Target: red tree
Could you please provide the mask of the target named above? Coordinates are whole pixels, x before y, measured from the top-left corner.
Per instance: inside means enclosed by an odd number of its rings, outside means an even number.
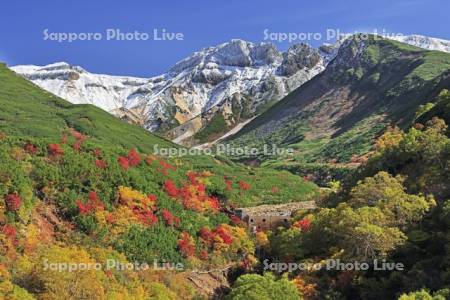
[[[215,234],[219,235],[222,240],[223,240],[225,244],[230,245],[232,244],[233,240],[233,238],[231,234],[223,227],[219,225],[216,229],[215,232]]]
[[[11,193],[6,196],[6,204],[9,211],[18,211],[20,208],[22,201],[20,197],[17,193]]]
[[[100,158],[102,156],[102,152],[101,149],[97,148],[95,150],[94,148],[93,154],[95,157]]]
[[[118,158],[118,162],[122,169],[124,170],[128,170],[130,166],[128,158],[123,156],[121,156]]]
[[[179,192],[175,184],[170,180],[166,180],[164,184],[164,189],[168,195],[172,197],[176,197],[177,196]]]
[[[97,159],[95,162],[96,166],[101,169],[106,169],[107,167],[107,163],[104,161],[100,159]]]
[[[2,233],[5,234],[8,238],[12,239],[16,239],[17,235],[17,230],[14,226],[7,224],[3,226]]]
[[[72,146],[74,150],[78,152],[79,151],[81,150],[82,143],[80,141],[76,141],[73,145],[74,146]]]
[[[197,174],[195,172],[191,171],[190,170],[187,174],[187,176],[189,180],[192,183],[190,184],[195,184],[199,183],[197,181]]]
[[[51,156],[59,156],[64,155],[64,151],[59,144],[49,144],[48,147],[48,151]]]
[[[71,131],[72,136],[78,141],[85,141],[87,137],[81,133],[73,129]]]
[[[33,155],[37,153],[38,150],[36,146],[29,142],[24,145],[24,150],[28,153]]]
[[[157,218],[153,213],[152,211],[146,210],[134,210],[134,214],[136,215],[140,222],[146,225],[150,226],[156,223],[157,223],[158,219]]]
[[[141,162],[141,158],[136,149],[132,148],[129,152],[127,157],[130,166],[133,167],[137,166]]]
[[[208,260],[209,256],[208,252],[205,250],[201,250],[199,254],[200,259],[204,260]]]
[[[183,232],[180,234],[180,238],[178,241],[178,246],[181,254],[185,257],[192,257],[195,253],[195,245],[191,236],[187,232]]]
[[[179,218],[172,215],[169,210],[163,209],[162,212],[162,216],[166,225],[169,226],[179,226],[180,220]]]
[[[225,180],[226,188],[227,191],[229,191],[233,190],[233,182],[230,180]]]
[[[308,219],[302,219],[298,221],[294,224],[295,227],[300,228],[301,231],[307,231],[309,230],[311,225],[311,221]]]
[[[81,200],[77,200],[76,203],[79,209],[80,214],[83,215],[89,214],[98,210],[99,209],[104,209],[104,205],[95,192],[90,192],[89,194],[88,201],[84,204]]]
[[[245,191],[250,189],[251,188],[250,184],[246,182],[241,180],[240,182],[239,180],[239,186],[241,190]]]

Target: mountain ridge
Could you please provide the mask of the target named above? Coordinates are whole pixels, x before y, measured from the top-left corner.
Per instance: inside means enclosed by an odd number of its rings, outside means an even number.
[[[321,58],[317,51],[306,45],[299,45],[292,49],[286,57],[271,44],[265,43],[256,44],[239,40],[234,40],[214,47],[205,48],[178,62],[164,74],[147,79],[93,74],[86,71],[82,68],[62,63],[42,67],[30,66],[18,66],[10,68],[43,88],[75,103],[91,103],[126,119],[134,119],[126,111],[139,117],[138,123],[151,131],[162,133],[201,115],[215,107],[222,111],[221,105],[236,93],[249,94],[253,100],[252,111],[262,104],[275,98],[277,101],[291,90],[321,71]],[[294,62],[291,66],[283,68],[285,61]]]
[[[294,44],[284,52],[280,52],[272,43],[253,43],[236,39],[215,46],[204,48],[177,62],[165,73],[149,78],[93,74],[78,66],[72,66],[63,62],[40,67],[31,65],[10,67],[11,69],[45,89],[73,103],[87,103],[94,104],[120,118],[182,144],[190,146],[211,142],[256,116],[297,88],[324,70],[326,65],[333,60],[345,39],[339,41],[334,45],[324,45],[316,49],[304,44]],[[450,50],[450,41],[415,35],[392,39],[431,49]]]
[[[387,39],[360,41],[353,37],[344,43],[335,59],[327,66],[326,70],[293,92],[242,128],[239,132],[226,141],[236,145],[245,145],[258,147],[262,143],[275,144],[279,146],[290,146],[302,152],[301,157],[307,161],[324,162],[335,159],[339,162],[349,162],[353,156],[361,156],[370,151],[372,140],[389,124],[403,126],[410,125],[419,106],[433,100],[440,91],[450,85],[450,55],[443,52],[425,50]]]

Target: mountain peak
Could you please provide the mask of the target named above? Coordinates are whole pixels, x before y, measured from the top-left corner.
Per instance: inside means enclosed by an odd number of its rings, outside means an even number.
[[[178,74],[181,72],[199,65],[207,65],[208,63],[212,63],[226,67],[258,67],[264,65],[269,65],[277,62],[281,62],[281,54],[273,44],[269,43],[260,43],[258,44],[240,39],[233,39],[229,41],[213,47],[203,48],[202,50],[195,52],[190,56],[185,58],[174,65],[169,71],[169,73]]]
[[[11,67],[11,69],[18,73],[22,74],[26,74],[40,72],[64,72],[69,71],[81,73],[82,72],[86,72],[82,67],[78,66],[73,66],[66,62],[57,62],[55,63],[54,63],[42,66],[32,65],[23,65],[15,66]]]

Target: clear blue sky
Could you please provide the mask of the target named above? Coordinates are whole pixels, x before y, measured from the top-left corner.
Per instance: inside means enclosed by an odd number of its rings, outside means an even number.
[[[143,0],[129,1],[83,0],[72,1],[52,0],[15,1],[2,1],[0,24],[0,61],[6,61],[8,65],[25,64],[47,64],[58,61],[66,61],[72,64],[80,65],[91,72],[148,77],[162,73],[177,61],[204,47],[215,45],[234,38],[239,38],[260,43],[264,38],[263,30],[267,29],[271,32],[317,32],[325,36],[327,28],[335,28],[346,32],[379,30],[385,29],[391,32],[409,34],[421,34],[450,40],[450,0],[380,0],[376,1],[354,0],[339,1],[335,0],[294,0],[286,1],[250,0],[203,1],[173,0],[157,1]],[[184,41],[105,41],[79,41],[68,43],[44,40],[44,28],[51,32],[99,32],[104,35],[107,28],[117,28],[123,32],[132,31],[148,32],[152,33],[154,28],[184,33]],[[288,43],[274,43],[281,49],[287,49]],[[314,41],[310,43],[317,47],[318,42]]]

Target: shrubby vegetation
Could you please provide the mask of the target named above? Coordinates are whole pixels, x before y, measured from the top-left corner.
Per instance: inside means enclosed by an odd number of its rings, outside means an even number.
[[[169,159],[141,152],[134,148],[126,149],[118,147],[114,150],[103,147],[88,136],[74,129],[63,130],[59,140],[2,135],[0,147],[0,261],[3,282],[0,295],[14,299],[52,299],[60,297],[71,299],[146,299],[147,295],[168,299],[184,297],[168,289],[169,284],[161,280],[159,273],[151,270],[147,272],[95,270],[70,272],[60,272],[44,269],[45,264],[58,263],[104,264],[107,259],[115,259],[124,263],[135,262],[153,264],[155,260],[172,264],[181,263],[188,270],[193,268],[208,269],[230,265],[246,271],[256,263],[254,240],[231,213],[230,207],[274,201],[287,202],[300,196],[307,199],[315,196],[317,188],[311,183],[304,182],[301,178],[285,172],[247,168],[223,159],[219,160],[209,157],[192,157]],[[148,284],[144,278],[148,276],[156,277]]]
[[[299,293],[294,283],[289,281],[287,278],[276,279],[271,273],[267,273],[262,276],[255,274],[244,275],[237,279],[230,294],[228,295],[228,299],[241,300],[279,299],[296,300],[301,298]]]
[[[144,299],[149,296],[171,299],[195,297],[195,292],[185,277],[182,289],[175,289],[171,280],[180,280],[175,270],[164,274],[153,271],[144,272],[108,270],[76,271],[68,274],[42,269],[47,262],[103,263],[109,258],[125,263],[137,261],[151,263],[156,259],[200,269],[219,268],[231,264],[244,273],[259,269],[255,255],[262,254],[274,261],[324,264],[327,259],[373,263],[374,259],[404,263],[405,269],[379,272],[355,270],[339,271],[296,271],[280,278],[278,274],[243,275],[234,283],[228,299],[275,299],[282,289],[288,299],[357,298],[444,299],[448,296],[449,280],[449,259],[450,197],[449,183],[450,140],[446,135],[447,127],[442,120],[433,118],[424,125],[417,124],[406,133],[394,127],[389,129],[376,141],[375,151],[367,162],[354,173],[350,180],[331,184],[326,198],[320,201],[322,207],[313,212],[300,212],[295,217],[291,228],[251,236],[228,211],[227,206],[263,203],[265,195],[273,195],[272,201],[286,201],[308,190],[307,184],[292,174],[265,169],[245,168],[223,158],[203,157],[168,159],[140,152],[135,149],[104,149],[85,135],[73,129],[66,129],[59,140],[18,137],[3,135],[0,147],[0,195],[0,246],[0,292],[11,299],[52,299],[62,294],[66,298],[115,299]]]
[[[294,226],[288,229],[280,229],[269,234],[269,244],[265,245],[266,253],[273,261],[318,264],[324,266],[329,259],[338,259],[343,262],[366,262],[371,267],[367,270],[298,270],[288,274],[292,280],[296,280],[300,292],[307,299],[443,299],[449,298],[450,276],[449,202],[450,196],[450,138],[446,135],[447,127],[442,119],[432,118],[425,125],[417,124],[406,132],[391,127],[377,140],[374,153],[342,186],[336,185],[327,198],[321,201],[322,207],[313,212],[301,212],[295,217]],[[379,261],[403,263],[404,270],[374,271],[374,259]]]

